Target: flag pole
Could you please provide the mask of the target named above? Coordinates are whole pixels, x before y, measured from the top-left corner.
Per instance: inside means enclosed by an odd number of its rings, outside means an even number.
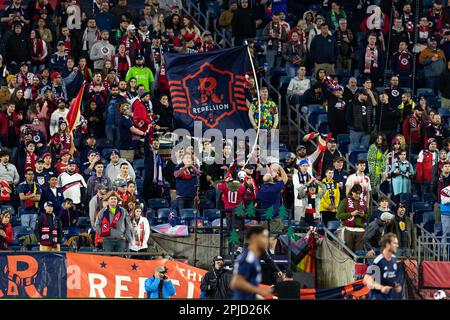
[[[259,109],[258,116],[258,120],[256,137],[255,142],[244,165],[244,168],[246,164],[247,165],[250,159],[250,155],[253,154],[254,151],[258,142],[259,134],[260,130],[261,110],[261,105],[260,94],[259,85],[257,80],[257,76],[252,56],[250,52],[250,51],[247,40],[245,40],[245,43],[250,61],[255,81],[257,95],[258,103],[258,111]]]

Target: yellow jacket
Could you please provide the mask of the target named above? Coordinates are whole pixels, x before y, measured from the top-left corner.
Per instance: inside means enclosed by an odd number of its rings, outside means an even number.
[[[326,190],[324,195],[321,200],[320,207],[320,211],[327,211],[336,212],[336,210],[340,200],[340,192],[338,183],[333,180],[329,180],[326,178],[322,180],[323,184],[326,186]],[[331,204],[334,204],[336,208],[332,210],[328,209]]]

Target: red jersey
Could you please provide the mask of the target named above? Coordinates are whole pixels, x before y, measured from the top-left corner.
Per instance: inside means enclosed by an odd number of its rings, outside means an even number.
[[[218,184],[218,188],[222,193],[222,199],[224,203],[225,209],[233,209],[237,208],[239,204],[243,202],[246,192],[246,190],[244,186],[237,182],[222,182]]]

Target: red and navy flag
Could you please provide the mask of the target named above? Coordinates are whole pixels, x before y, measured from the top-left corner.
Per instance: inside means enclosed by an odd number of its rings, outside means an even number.
[[[240,128],[244,130],[252,127],[248,117],[248,109],[246,105],[246,97],[244,85],[245,81],[245,73],[248,59],[246,46],[232,48],[197,54],[185,54],[165,53],[165,59],[172,102],[174,109],[174,128],[183,128],[193,131],[194,121],[201,121],[203,130],[213,128],[220,129],[224,134],[226,129],[235,129]]]
[[[76,97],[72,102],[70,106],[69,111],[66,117],[68,124],[68,130],[70,133],[74,130],[77,123],[78,123],[81,112],[81,108],[83,97],[84,90],[85,86],[85,82],[80,89]]]

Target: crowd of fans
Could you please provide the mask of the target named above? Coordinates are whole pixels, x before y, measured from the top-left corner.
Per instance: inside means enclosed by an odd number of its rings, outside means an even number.
[[[108,251],[146,251],[152,215],[148,200],[163,198],[170,201],[175,213],[201,202],[207,208],[224,208],[228,223],[243,229],[244,220],[234,216],[234,211],[242,202],[245,207],[256,204],[259,219],[264,209],[273,208],[276,214],[282,204],[292,212],[292,218],[307,225],[341,220],[342,239],[353,250],[375,255],[382,230],[395,232],[406,255],[410,254],[414,244],[410,205],[402,201],[410,194],[431,195],[435,204],[436,221],[441,221],[444,234],[450,232],[450,213],[440,196],[450,184],[449,140],[446,128],[450,103],[450,64],[450,6],[436,1],[327,1],[249,0],[197,1],[208,14],[208,29],[198,23],[207,23],[199,16],[185,15],[186,2],[179,0],[151,0],[133,6],[124,1],[57,1],[56,8],[46,0],[14,1],[1,12],[0,96],[0,200],[2,211],[0,241],[4,250],[14,241],[10,222],[17,214],[21,226],[34,229],[42,250],[59,250],[62,229],[76,226],[81,217],[88,217],[95,237],[94,243]],[[219,46],[242,45],[247,39],[260,76],[276,86],[284,76],[289,103],[307,117],[318,104],[328,115],[328,132],[305,135],[304,142],[277,163],[260,157],[258,148],[249,155],[250,146],[238,146],[232,141],[223,142],[223,164],[204,162],[216,152],[207,138],[201,142],[203,160],[196,158],[193,146],[176,151],[176,164],[160,150],[162,135],[173,131],[173,113],[164,61],[164,52],[195,54],[217,50]],[[249,72],[246,83],[250,122],[256,128],[259,120],[262,129],[280,128],[279,107],[270,97],[273,91],[261,87],[259,107],[253,75]],[[81,117],[71,133],[67,120],[68,108],[85,82]],[[357,171],[352,174],[346,155],[356,149],[366,153],[368,158],[353,161]],[[255,160],[245,166],[241,152]],[[310,140],[316,140],[319,146],[311,151]],[[347,134],[348,149],[341,143]],[[420,91],[428,94],[415,96]]]

